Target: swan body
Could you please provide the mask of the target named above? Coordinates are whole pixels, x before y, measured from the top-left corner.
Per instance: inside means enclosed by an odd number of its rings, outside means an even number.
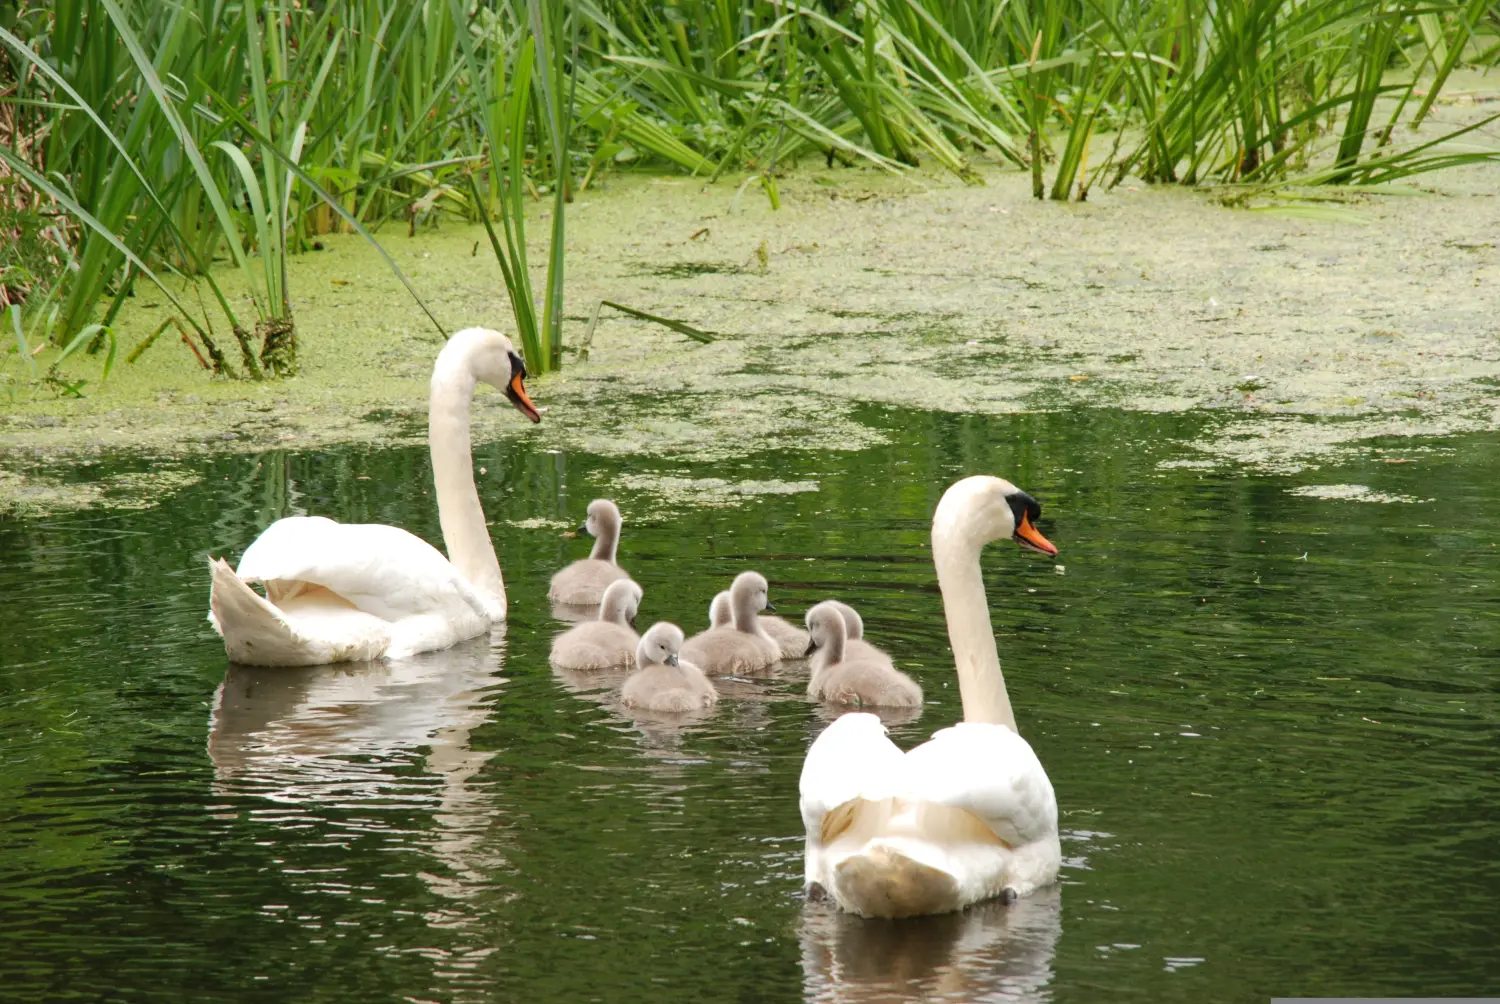
[[[639,608],[643,593],[641,587],[630,579],[621,579],[613,583],[605,590],[597,620],[577,624],[556,638],[551,649],[550,660],[553,665],[571,670],[603,670],[631,667],[640,638],[630,625]]]
[[[999,477],[970,477],[947,489],[933,522],[933,551],[962,698],[964,720],[905,754],[888,739],[878,717],[865,713],[846,714],[831,724],[810,747],[800,780],[800,807],[806,831],[805,883],[825,890],[842,909],[865,916],[898,917],[950,912],[996,896],[1024,896],[1055,881],[1061,859],[1056,802],[1051,782],[1031,746],[1019,735],[1001,671],[980,573],[979,553],[985,543],[1005,536],[1049,555],[1057,551],[1033,526],[1041,505]]]
[[[551,581],[549,597],[552,603],[574,606],[597,606],[601,601],[605,590],[612,582],[630,577],[616,562],[622,518],[615,503],[606,499],[597,499],[589,504],[586,521],[580,529],[594,536],[595,541],[589,558],[577,560],[555,574]]]
[[[760,628],[758,613],[768,605],[768,585],[763,576],[754,572],[745,572],[736,577],[729,591],[733,625],[713,627],[688,639],[682,646],[682,657],[710,676],[760,676],[780,658],[780,649]]]
[[[819,664],[809,682],[808,695],[824,702],[857,706],[907,708],[921,707],[922,689],[905,674],[895,669],[888,661],[867,658],[861,653],[848,651],[846,619],[839,607],[844,606],[828,600],[808,610],[806,621]]]
[[[716,689],[699,668],[681,659],[683,632],[676,625],[659,621],[641,637],[635,656],[638,669],[622,685],[622,702],[626,707],[659,712],[678,713],[696,711],[711,707],[719,700]]]
[[[823,601],[839,611],[843,618],[846,627],[845,658],[849,660],[857,659],[863,662],[876,662],[895,671],[894,662],[887,653],[863,639],[863,620],[854,607],[837,600]],[[815,674],[827,663],[829,652],[828,648],[818,648],[808,653],[811,668]]]
[[[232,662],[265,666],[303,666],[345,661],[403,657],[446,647],[479,634],[506,617],[507,603],[503,581],[474,482],[469,432],[470,403],[478,381],[501,388],[517,409],[534,422],[541,420],[524,389],[525,366],[504,334],[472,327],[454,334],[434,363],[429,402],[429,441],[439,514],[449,558],[417,536],[399,528],[376,524],[341,524],[323,517],[293,516],[276,521],[249,546],[235,570],[222,560],[211,560],[210,616]],[[262,584],[264,598],[249,584]]]

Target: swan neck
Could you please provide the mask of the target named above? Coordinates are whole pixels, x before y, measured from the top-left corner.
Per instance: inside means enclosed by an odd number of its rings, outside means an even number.
[[[980,544],[966,539],[957,533],[934,527],[933,553],[960,690],[965,722],[996,723],[1019,733],[1003,676],[990,618],[979,560]]]
[[[618,545],[620,530],[619,524],[612,516],[607,514],[600,519],[599,533],[594,542],[590,557],[596,560],[602,560],[612,564],[616,563]]]
[[[754,604],[754,599],[751,593],[747,591],[731,595],[731,602],[733,606],[733,623],[736,630],[751,634],[759,634],[758,613]]]
[[[506,597],[503,580],[474,480],[470,433],[471,403],[477,380],[465,355],[455,365],[441,358],[432,378],[429,408],[429,444],[439,517],[449,561],[464,578],[492,604],[491,616],[497,619],[505,616]]]

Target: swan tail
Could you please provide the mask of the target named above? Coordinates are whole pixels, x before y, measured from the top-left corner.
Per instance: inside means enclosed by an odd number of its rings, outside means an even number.
[[[868,917],[896,918],[947,913],[965,906],[962,892],[954,877],[941,869],[921,861],[901,847],[877,842],[862,853],[843,859],[834,870],[834,893],[841,906],[853,913]]]
[[[254,665],[295,665],[308,663],[299,658],[308,647],[277,607],[259,595],[222,559],[210,559],[211,576],[210,617],[224,640],[227,653],[233,662]]]
[[[389,633],[382,629],[374,632],[341,630],[309,631],[300,628],[281,608],[259,595],[222,559],[210,559],[211,576],[210,619],[224,640],[226,651],[232,662],[260,666],[304,666],[346,661],[378,658],[390,644]],[[374,621],[378,619],[350,611],[362,620]],[[336,628],[342,626],[335,622],[323,627]]]

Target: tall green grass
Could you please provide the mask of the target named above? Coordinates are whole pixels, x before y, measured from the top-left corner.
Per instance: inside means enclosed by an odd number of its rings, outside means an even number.
[[[57,256],[71,265],[51,282],[28,283],[28,332],[63,347],[95,323],[111,329],[123,301],[141,281],[159,286],[210,367],[228,376],[275,376],[295,371],[295,298],[286,261],[326,231],[362,232],[373,243],[450,218],[484,223],[529,366],[540,373],[562,364],[565,217],[571,196],[620,164],[658,163],[702,178],[757,185],[778,205],[777,173],[802,157],[866,164],[897,173],[925,164],[982,185],[985,164],[1028,170],[1035,196],[1066,200],[1135,175],[1157,184],[1370,184],[1497,155],[1492,151],[1410,138],[1458,67],[1500,58],[1500,0],[483,0],[56,0],[0,10],[0,197],[69,216]],[[534,288],[527,225],[545,210],[549,229],[545,281]],[[223,289],[226,266],[249,299]]]

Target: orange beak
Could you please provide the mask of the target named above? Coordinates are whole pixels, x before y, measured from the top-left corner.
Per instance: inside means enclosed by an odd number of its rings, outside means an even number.
[[[541,417],[526,391],[521,373],[517,372],[513,374],[506,390],[506,396],[519,411],[534,423],[540,422]]]
[[[1029,514],[1023,512],[1020,522],[1013,535],[1013,539],[1022,546],[1048,556],[1055,556],[1059,550],[1039,532],[1030,522]]]

